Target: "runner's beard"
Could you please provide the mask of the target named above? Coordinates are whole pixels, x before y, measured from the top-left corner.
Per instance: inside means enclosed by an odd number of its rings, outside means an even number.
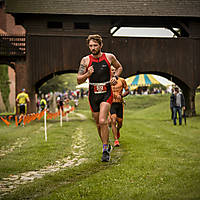
[[[94,55],[98,55],[100,52],[100,50],[95,51],[97,50],[93,50],[90,52]]]

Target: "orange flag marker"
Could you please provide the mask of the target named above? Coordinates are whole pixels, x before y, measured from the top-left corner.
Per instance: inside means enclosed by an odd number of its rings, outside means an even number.
[[[10,122],[9,122],[5,119],[1,117],[2,121],[8,126],[10,125]]]

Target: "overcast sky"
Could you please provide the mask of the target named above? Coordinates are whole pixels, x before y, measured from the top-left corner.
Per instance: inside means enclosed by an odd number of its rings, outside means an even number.
[[[170,38],[168,37],[173,37],[174,35],[169,29],[163,28],[142,28],[134,27],[136,28],[130,27],[123,27],[116,31],[113,36],[121,36],[138,37],[165,37]],[[110,31],[112,32],[115,28],[115,27]]]

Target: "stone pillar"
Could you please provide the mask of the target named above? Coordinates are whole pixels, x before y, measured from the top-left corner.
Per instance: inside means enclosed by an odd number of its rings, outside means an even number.
[[[54,91],[51,95],[51,98],[49,104],[50,104],[49,108],[50,112],[56,112],[56,96]]]
[[[29,109],[28,112],[31,113],[36,113],[37,112],[36,105],[36,92],[34,87],[31,87],[30,90],[29,95],[31,103],[30,101],[29,105]]]
[[[28,105],[27,109],[28,113],[36,112],[36,106],[35,89],[33,85],[32,86],[31,76],[27,67],[26,60],[23,59],[17,60],[15,64],[16,80],[16,97],[18,93],[21,92],[22,88],[25,88],[27,93],[28,93],[30,99],[30,103]],[[17,108],[16,111],[18,110]]]
[[[184,98],[185,96],[186,111],[186,115],[189,116],[194,116],[196,115],[195,106],[195,89],[187,88],[189,89],[183,90]]]

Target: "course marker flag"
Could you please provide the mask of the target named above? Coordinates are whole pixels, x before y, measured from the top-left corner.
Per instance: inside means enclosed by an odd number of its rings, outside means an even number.
[[[23,119],[22,115],[19,119],[19,121],[17,121],[17,116],[15,116],[15,123],[17,128],[19,123],[20,124]]]
[[[8,126],[10,125],[10,122],[9,122],[5,119],[1,117],[2,121]]]
[[[62,109],[60,109],[60,125],[62,128]]]
[[[47,141],[47,131],[46,120],[47,116],[46,118],[47,114],[46,116],[46,109],[44,112],[44,122],[45,136],[45,141]]]

